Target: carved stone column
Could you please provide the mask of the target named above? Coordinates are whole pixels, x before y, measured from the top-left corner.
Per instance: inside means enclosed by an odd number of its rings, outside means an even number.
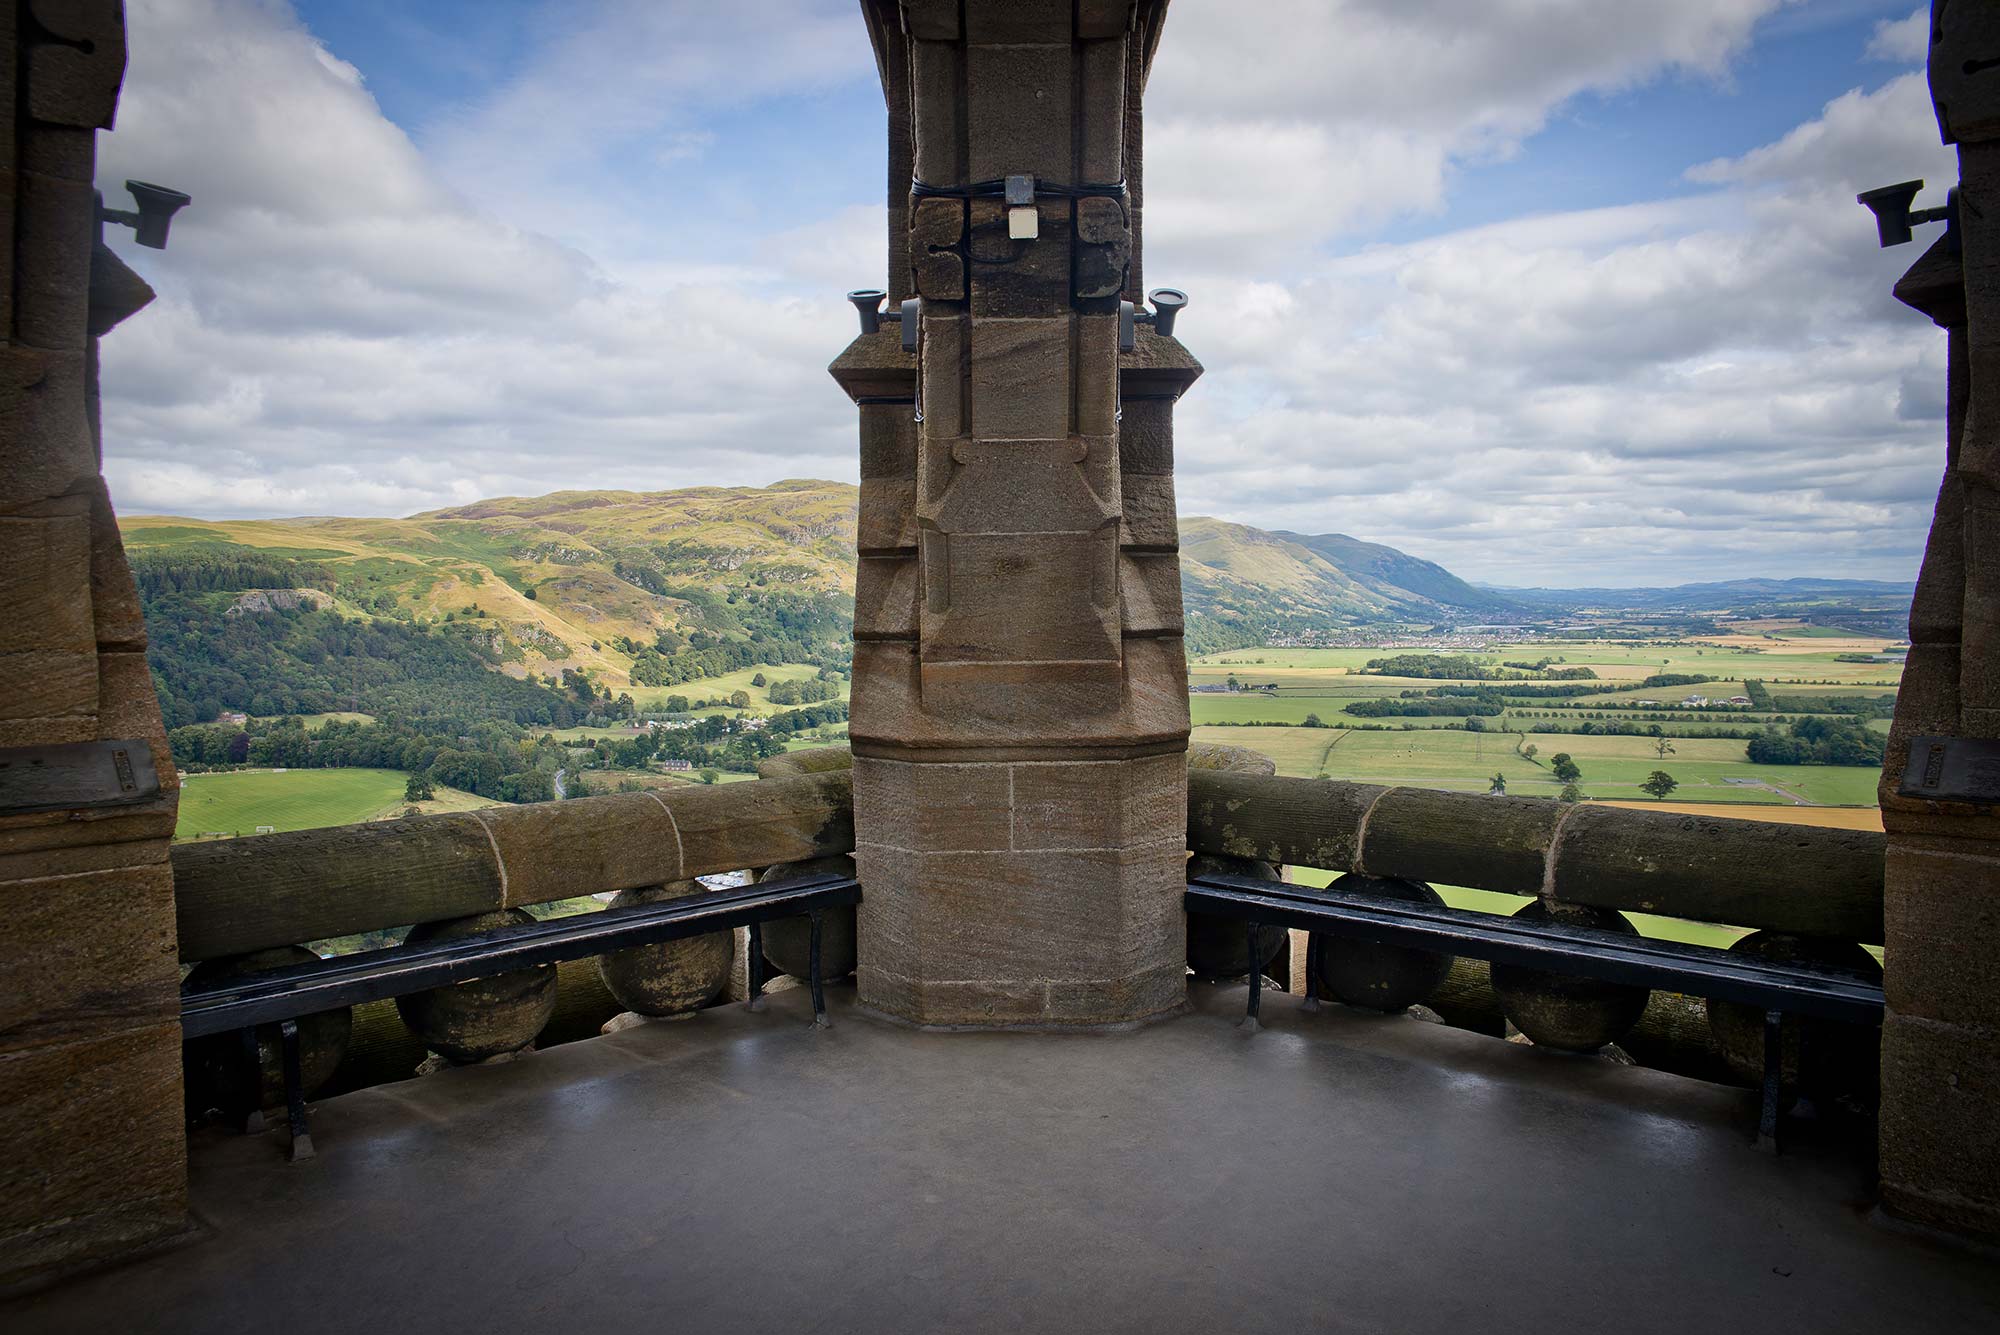
[[[96,338],[153,294],[97,240],[93,136],[111,125],[125,62],[122,10],[116,0],[0,0],[0,66],[8,92],[0,118],[0,382],[0,925],[0,1289],[151,1243],[185,1228],[185,1173],[174,899],[167,855],[175,819],[176,783],[147,666],[140,610],[101,477],[96,435]]]
[[[2000,1240],[2000,929],[2000,582],[2000,9],[1966,0],[1935,0],[1930,71],[1941,131],[1960,150],[1959,236],[1962,255],[1940,240],[1898,284],[1897,295],[1945,327],[1950,341],[1947,462],[1912,611],[1910,651],[1888,749],[1880,799],[1889,840],[1886,868],[1886,991],[1880,1155],[1883,1203],[1893,1213],[1931,1225]]]
[[[892,184],[891,227],[904,220],[905,272],[889,283],[921,300],[916,353],[904,353],[896,326],[857,340],[831,369],[862,409],[862,480],[852,716],[858,861],[864,883],[858,979],[864,1003],[924,1024],[1116,1024],[1170,1011],[1183,1004],[1186,688],[1171,459],[1171,403],[1201,371],[1175,341],[1141,327],[1132,352],[1119,354],[1119,300],[1136,293],[1138,96],[1164,4],[910,0],[900,5],[865,3],[890,103],[891,161],[909,160],[915,181]],[[998,184],[1017,177],[1012,203]]]

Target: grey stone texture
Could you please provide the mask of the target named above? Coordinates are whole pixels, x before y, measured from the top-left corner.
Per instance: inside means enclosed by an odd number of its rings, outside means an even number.
[[[1131,199],[1040,194],[1034,238],[1013,237],[1002,200],[901,194],[892,181],[892,228],[901,205],[901,281],[924,300],[916,358],[883,334],[856,340],[831,369],[860,407],[862,475],[853,714],[856,857],[869,890],[859,913],[859,983],[866,1003],[922,1024],[1121,1024],[1178,1007],[1182,988],[1181,873],[1187,704],[1170,454],[1171,404],[1201,370],[1171,339],[1134,358],[1118,353],[1116,307],[1137,244]],[[1115,186],[1137,174],[1137,104],[1163,5],[1029,0],[891,6],[864,4],[890,107],[890,160],[906,150],[923,185],[946,190],[1021,174],[1054,186]],[[1121,403],[1138,409],[1137,484],[1128,508]]]
[[[150,299],[150,289],[97,240],[94,136],[114,115],[125,59],[122,7],[114,0],[5,0],[0,5],[0,242],[0,724],[0,748],[137,738],[151,744],[162,789],[143,805],[0,815],[0,1069],[0,1288],[31,1283],[181,1234],[187,1226],[173,881],[167,859],[178,788],[144,658],[145,629],[100,472],[95,424],[95,339]]]
[[[2000,922],[2000,808],[1986,804],[1927,801],[1896,791],[1916,736],[2000,740],[2000,476],[2000,215],[2000,87],[1989,70],[2000,62],[2000,9],[1970,0],[1934,0],[1929,76],[1941,136],[1959,147],[1960,255],[1940,238],[1897,284],[1895,295],[1939,324],[1947,336],[1947,432],[1944,471],[1911,617],[1911,649],[1889,741],[1880,798],[1889,839],[1885,886],[1887,1019],[1881,1049],[1882,1102],[1879,1147],[1882,1199],[1888,1210],[1928,1225],[2000,1242],[2000,997],[2000,958],[1979,948]]]

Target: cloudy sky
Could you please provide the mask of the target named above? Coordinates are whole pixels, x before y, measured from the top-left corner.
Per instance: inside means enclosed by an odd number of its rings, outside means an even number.
[[[1920,176],[1937,202],[1956,170],[1937,138],[1923,84],[1924,22],[1905,0],[1175,0],[1147,97],[1147,279],[1191,292],[1178,333],[1210,369],[1179,409],[1178,463],[1183,512],[1391,543],[1471,578],[1509,584],[1653,584],[1744,575],[1913,578],[1942,461],[1943,337],[1887,294],[1920,247],[1879,252],[1857,190]],[[308,514],[397,515],[499,495],[601,487],[648,489],[856,476],[853,412],[823,369],[852,333],[845,289],[882,284],[883,106],[854,0],[127,0],[132,55],[116,133],[100,139],[105,192],[136,176],[192,193],[164,254],[120,244],[162,297],[105,342],[106,469],[123,510],[220,518]]]

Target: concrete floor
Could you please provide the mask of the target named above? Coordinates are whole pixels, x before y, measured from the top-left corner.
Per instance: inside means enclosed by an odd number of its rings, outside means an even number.
[[[1640,1069],[1559,1056],[1411,1020],[1297,1011],[1295,998],[1268,996],[1262,1033],[1236,1030],[1240,987],[1199,995],[1196,1015],[1126,1034],[917,1034],[864,1015],[836,988],[834,1028],[811,1033],[802,991],[774,997],[763,1015],[732,1007],[550,1050],[515,1064],[455,1071],[330,1099],[315,1110],[316,1161],[287,1166],[281,1138],[202,1134],[193,1145],[194,1193],[206,1240],[0,1308],[7,1331],[504,1332],[1141,1330],[1434,1332],[1992,1331],[2000,1327],[2000,1265],[1869,1223],[1864,1169],[1826,1150],[1765,1157],[1748,1144],[1749,1095]]]

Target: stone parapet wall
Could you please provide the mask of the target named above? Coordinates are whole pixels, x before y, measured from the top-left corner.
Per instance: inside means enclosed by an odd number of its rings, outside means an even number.
[[[452,919],[557,900],[850,853],[854,848],[850,776],[837,771],[739,784],[703,786],[584,798],[177,846],[172,854],[181,959],[195,962],[344,935]]]
[[[1199,770],[1189,774],[1188,845],[1193,851],[1541,897],[1578,905],[1873,943],[1883,940],[1884,835],[1873,833],[1432,790]]]

